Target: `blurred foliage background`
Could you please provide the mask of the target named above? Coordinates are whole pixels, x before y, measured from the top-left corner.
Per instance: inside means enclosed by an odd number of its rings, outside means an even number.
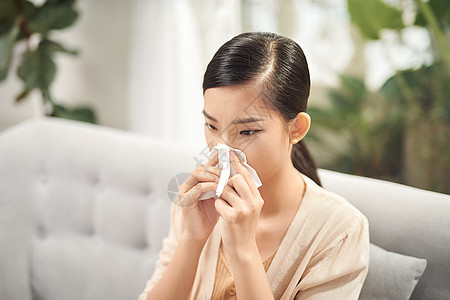
[[[340,75],[340,87],[331,89],[321,86],[319,91],[328,90],[325,103],[319,106],[310,106],[309,111],[314,121],[308,138],[314,149],[323,149],[327,159],[321,160],[317,154],[320,167],[358,175],[385,179],[439,192],[450,193],[450,100],[450,0],[346,0],[344,10],[367,43],[377,40],[387,44],[392,41],[385,38],[387,32],[397,43],[402,43],[404,32],[411,28],[423,28],[429,36],[432,59],[419,67],[400,69],[377,90],[369,89],[362,76],[349,72]],[[51,91],[57,72],[59,55],[78,55],[78,50],[68,48],[56,38],[60,32],[76,24],[80,16],[76,0],[0,0],[0,83],[11,77],[17,77],[23,86],[11,100],[19,103],[31,98],[30,94],[38,92],[47,115],[97,123],[97,116],[92,107],[78,104],[74,106],[63,105],[61,96],[56,100]],[[69,77],[68,82],[94,99],[89,103],[98,104],[104,101],[102,109],[97,111],[112,123],[122,119],[121,127],[132,130],[148,130],[149,123],[145,122],[154,106],[142,107],[150,97],[146,90],[162,89],[163,84],[158,81],[143,84],[140,91],[143,102],[134,102],[126,97],[126,88],[112,90],[111,86],[128,85],[135,91],[139,86],[126,81],[149,75],[135,66],[134,77],[124,74],[132,59],[126,57],[129,46],[129,32],[124,29],[117,41],[114,36],[120,28],[131,28],[137,33],[135,42],[139,50],[147,41],[149,50],[155,50],[154,31],[167,33],[171,29],[154,26],[143,26],[142,20],[153,20],[150,10],[139,22],[134,14],[127,16],[124,9],[141,11],[141,1],[119,2],[110,3],[116,9],[103,14],[104,3],[84,1],[87,13],[93,9],[91,21],[85,23],[84,35],[89,35],[82,47],[92,47],[87,52],[95,54],[83,66],[81,74],[92,86],[76,84],[80,77]],[[310,31],[317,35],[322,31],[314,31],[310,23],[301,23],[300,13],[304,11],[318,19],[317,5],[329,6],[327,13],[334,13],[335,0],[288,0],[272,1],[250,0],[214,2],[190,0],[197,14],[191,19],[201,25],[201,35],[218,43],[211,45],[204,41],[203,48],[214,50],[223,42],[218,37],[237,34],[231,31],[271,30],[287,36],[295,36],[304,49]],[[215,23],[201,23],[202,18],[225,16],[229,12],[229,22],[221,21],[225,25],[222,34],[210,30]],[[130,50],[129,55],[141,64],[155,62]],[[316,58],[330,55],[319,48],[309,48],[308,58],[319,52]],[[174,138],[181,129],[174,125],[171,131],[166,130],[168,137]],[[175,60],[165,55],[165,50],[154,58],[166,62]],[[236,11],[242,14],[242,24],[236,23]],[[171,80],[180,73],[178,69],[172,73],[166,73]],[[337,44],[316,43],[334,50]],[[339,30],[330,23],[332,36]],[[123,107],[130,110],[130,116],[124,117]],[[115,102],[110,102],[113,92],[118,95]],[[206,51],[204,57],[206,63],[210,58],[210,53]],[[365,67],[357,62],[352,70]],[[163,124],[164,113],[161,117],[155,124]],[[118,74],[111,80],[106,73]],[[409,12],[412,4],[414,13],[412,19]],[[282,7],[274,14],[272,7]],[[190,37],[197,45],[203,42]],[[142,64],[142,69],[148,69],[150,65]],[[161,132],[160,128],[152,128],[153,132]],[[300,2],[308,5],[295,8]],[[114,35],[110,40],[100,37]],[[164,49],[165,45],[160,39],[158,43]],[[191,51],[197,53],[199,49],[191,47]],[[111,94],[99,92],[111,89]],[[170,37],[177,38],[174,32],[170,32]],[[166,10],[174,10],[168,4]],[[317,89],[311,95],[317,97]],[[166,99],[177,103],[178,99]],[[133,110],[134,105],[140,105],[138,109]],[[86,73],[95,73],[90,78]],[[136,115],[135,110],[144,112]],[[185,101],[185,94],[179,101]],[[321,68],[316,74],[327,69]],[[90,30],[98,26],[98,31]]]
[[[380,0],[347,0],[348,8],[352,22],[367,40],[380,40],[384,31],[395,32],[401,41],[401,31],[408,27],[415,26],[426,28],[431,40],[433,58],[432,63],[415,69],[397,70],[394,76],[388,79],[378,91],[368,91],[362,79],[346,74],[341,74],[341,88],[330,91],[327,107],[311,107],[309,111],[316,125],[311,130],[311,141],[325,147],[331,147],[328,138],[332,135],[340,137],[340,147],[331,150],[336,153],[332,161],[321,167],[348,173],[395,181],[417,187],[450,194],[450,27],[450,0],[415,0],[416,15],[413,24],[405,24],[402,6],[394,7]]]
[[[39,5],[27,0],[0,0],[0,82],[5,80],[10,72],[14,52],[24,48],[20,62],[15,70],[17,75],[23,83],[23,90],[18,94],[14,101],[19,102],[27,98],[32,91],[38,90],[41,95],[46,115],[96,123],[95,113],[91,107],[83,106],[70,108],[56,102],[51,95],[51,85],[55,78],[57,67],[54,57],[58,52],[77,56],[77,51],[68,49],[60,43],[52,39],[52,31],[66,29],[74,24],[78,18],[79,14],[75,7],[75,0],[48,0]]]

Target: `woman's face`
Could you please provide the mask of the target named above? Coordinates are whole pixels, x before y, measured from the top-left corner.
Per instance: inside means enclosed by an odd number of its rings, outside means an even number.
[[[283,167],[291,163],[289,137],[288,132],[284,129],[282,117],[265,103],[261,92],[251,84],[218,87],[207,89],[204,95],[204,108],[203,112],[205,121],[205,138],[210,150],[218,143],[222,143],[245,152],[248,164],[254,168],[263,183],[272,177]]]

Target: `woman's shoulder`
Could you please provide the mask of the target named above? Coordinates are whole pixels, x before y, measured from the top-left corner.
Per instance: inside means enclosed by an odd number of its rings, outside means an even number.
[[[307,190],[301,206],[304,211],[301,213],[311,215],[310,221],[311,225],[315,227],[319,230],[326,231],[330,237],[343,237],[355,231],[361,231],[363,227],[368,227],[368,222],[366,216],[343,197],[333,192],[329,191],[318,185],[309,178],[303,175],[307,186]]]

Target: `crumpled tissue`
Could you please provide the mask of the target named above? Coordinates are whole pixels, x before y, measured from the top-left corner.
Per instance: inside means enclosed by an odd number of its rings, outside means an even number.
[[[217,145],[212,148],[210,158],[216,151],[220,152],[218,154],[219,161],[217,165],[221,170],[220,178],[218,184],[216,191],[208,191],[202,194],[199,198],[199,200],[205,200],[211,198],[217,199],[222,193],[224,188],[227,184],[229,178],[237,173],[232,165],[230,161],[230,150],[234,150],[238,157],[249,172],[255,183],[257,187],[260,187],[262,184],[256,172],[252,167],[248,165],[245,154],[240,150],[232,148],[222,143],[218,143]]]

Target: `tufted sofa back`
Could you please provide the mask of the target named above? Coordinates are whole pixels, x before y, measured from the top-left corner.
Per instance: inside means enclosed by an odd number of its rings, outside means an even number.
[[[185,148],[178,152],[177,145],[150,139],[113,129],[55,118],[45,118],[28,121],[3,132],[0,137],[0,300],[20,300],[36,299],[53,300],[115,300],[136,299],[152,273],[163,238],[168,233],[170,202],[167,192],[167,184],[174,175],[192,170],[195,166],[196,151]]]
[[[411,300],[432,299],[450,299],[450,196],[443,194],[419,189],[391,182],[358,176],[345,174],[321,169],[319,173],[325,188],[341,195],[359,209],[369,219],[369,232],[371,242],[387,250],[427,260],[426,269],[417,284],[410,298]]]
[[[168,231],[170,203],[167,185],[175,175],[191,172],[197,163],[204,160],[203,149],[195,149],[147,138],[127,132],[100,126],[54,118],[45,118],[25,122],[0,133],[0,300],[119,300],[136,299],[153,271],[162,240]],[[325,188],[342,195],[364,213],[369,219],[370,237],[372,242],[388,250],[416,257],[427,259],[427,267],[410,299],[447,299],[450,292],[450,217],[450,197],[388,182],[324,170],[320,170],[320,176]]]

